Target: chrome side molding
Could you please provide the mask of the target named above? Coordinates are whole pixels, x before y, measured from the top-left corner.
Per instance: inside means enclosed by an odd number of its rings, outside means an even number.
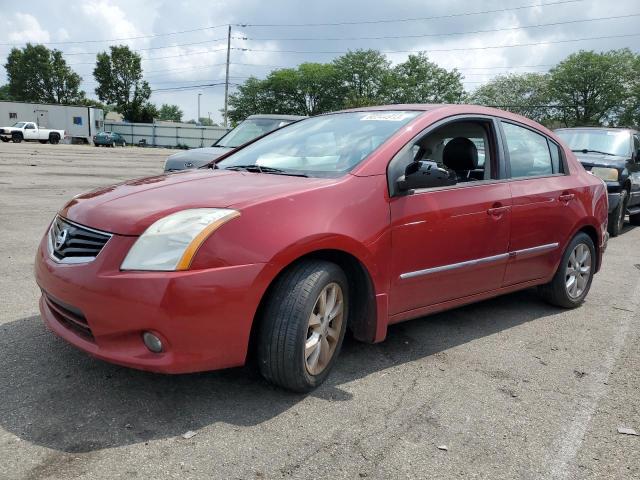
[[[439,266],[411,272],[402,273],[399,278],[403,280],[425,275],[462,268],[498,261],[510,258],[516,258],[519,256],[525,256],[530,254],[534,254],[557,249],[559,245],[556,241],[556,243],[547,244],[513,251],[497,255],[470,260],[457,263]]]

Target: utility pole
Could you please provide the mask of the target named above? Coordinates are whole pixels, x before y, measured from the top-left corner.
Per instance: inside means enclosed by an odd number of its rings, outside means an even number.
[[[198,93],[197,100],[198,98],[198,103],[197,118],[198,116],[196,123],[200,123],[201,114],[200,113],[200,98],[202,94],[203,93]]]
[[[227,128],[228,126],[228,100],[229,78],[230,51],[231,37],[231,25],[228,25],[227,51],[226,64],[225,88],[224,99],[224,127]]]

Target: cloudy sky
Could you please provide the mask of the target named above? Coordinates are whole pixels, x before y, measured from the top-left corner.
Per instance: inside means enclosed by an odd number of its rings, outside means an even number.
[[[224,86],[201,87],[178,90],[166,89],[224,82],[227,24],[232,25],[230,82],[240,83],[250,75],[262,77],[275,67],[293,66],[306,61],[326,62],[350,49],[373,48],[385,51],[393,63],[402,62],[410,52],[425,50],[430,58],[445,68],[458,68],[465,76],[465,87],[470,91],[499,73],[536,71],[542,72],[571,53],[583,49],[604,50],[627,47],[640,52],[640,0],[607,2],[600,0],[481,0],[474,2],[459,0],[406,0],[402,2],[387,0],[324,0],[320,1],[264,0],[207,1],[185,0],[150,1],[86,0],[55,0],[20,2],[0,0],[0,58],[5,59],[12,46],[21,46],[28,42],[45,44],[64,51],[68,63],[83,77],[83,89],[93,98],[95,85],[92,75],[96,52],[104,51],[110,44],[127,44],[142,55],[145,76],[154,91],[151,100],[157,104],[174,103],[183,108],[186,120],[197,116],[197,94],[201,92],[201,113],[220,121]],[[5,69],[0,66],[0,85],[6,81]]]

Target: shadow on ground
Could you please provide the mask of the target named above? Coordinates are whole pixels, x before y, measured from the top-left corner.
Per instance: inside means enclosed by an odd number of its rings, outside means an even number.
[[[0,326],[0,426],[24,440],[63,452],[84,452],[175,436],[219,422],[242,426],[258,424],[277,416],[305,398],[273,387],[265,382],[252,369],[244,368],[208,373],[174,376],[157,375],[114,366],[89,357],[48,332],[37,315]],[[351,395],[339,386],[373,373],[419,359],[425,359],[445,350],[559,312],[538,299],[534,291],[528,290],[391,327],[386,341],[375,346],[347,340],[335,370],[324,385],[311,394],[331,401],[350,401]]]

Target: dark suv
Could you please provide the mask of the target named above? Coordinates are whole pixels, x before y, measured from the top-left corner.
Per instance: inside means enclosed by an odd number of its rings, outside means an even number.
[[[640,225],[640,132],[630,129],[591,127],[556,129],[556,134],[567,144],[576,155],[584,167],[594,175],[602,179],[607,185],[609,201],[609,210],[608,229],[611,236],[617,236],[623,228],[625,216],[628,212],[630,222],[635,225]]]

